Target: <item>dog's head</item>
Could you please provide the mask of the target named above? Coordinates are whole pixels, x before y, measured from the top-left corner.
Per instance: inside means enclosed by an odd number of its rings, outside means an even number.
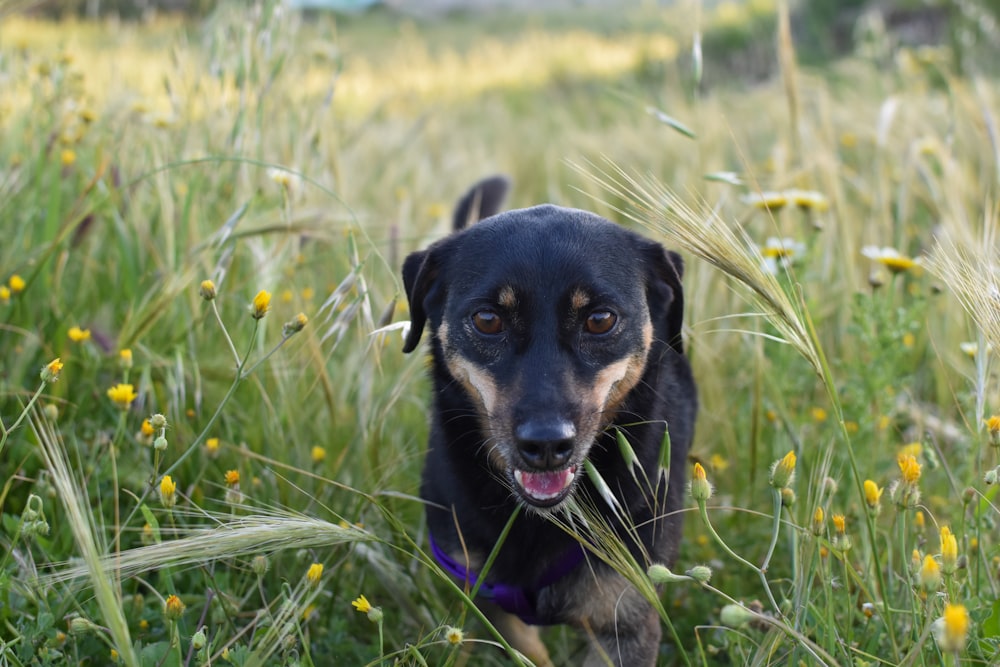
[[[501,213],[408,256],[402,271],[411,314],[411,326],[403,351],[414,351],[426,327],[431,332],[435,361],[465,393],[477,411],[488,463],[527,506],[542,510],[558,507],[570,494],[593,442],[620,410],[627,421],[642,421],[645,415],[628,414],[627,396],[641,383],[653,349],[681,351],[682,300],[680,257],[665,248],[592,213],[548,205]]]

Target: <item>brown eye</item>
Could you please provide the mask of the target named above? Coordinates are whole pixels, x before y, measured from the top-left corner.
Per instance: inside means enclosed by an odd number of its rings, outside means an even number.
[[[590,314],[585,323],[585,330],[591,334],[603,334],[609,332],[615,325],[617,321],[617,317],[613,312],[605,310],[599,310]]]
[[[501,318],[496,312],[489,310],[483,310],[475,313],[472,318],[474,327],[481,333],[489,335],[494,335],[500,333],[503,329],[503,323]]]

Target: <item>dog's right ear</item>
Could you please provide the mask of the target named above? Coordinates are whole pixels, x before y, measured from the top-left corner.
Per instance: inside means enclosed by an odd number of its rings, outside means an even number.
[[[510,187],[510,181],[505,176],[496,175],[479,181],[457,202],[453,215],[453,229],[457,231],[483,219],[494,215],[500,212]]]
[[[414,350],[419,343],[427,318],[426,302],[437,290],[437,278],[439,271],[437,261],[436,244],[427,249],[411,253],[404,262],[402,270],[403,282],[409,305],[410,319],[410,327],[404,343],[403,352],[408,353]]]

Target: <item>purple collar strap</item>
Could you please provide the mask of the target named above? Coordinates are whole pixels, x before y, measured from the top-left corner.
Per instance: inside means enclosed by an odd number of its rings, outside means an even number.
[[[541,590],[555,583],[576,569],[585,560],[585,551],[581,545],[576,544],[541,577],[537,585],[530,588],[505,584],[501,582],[492,583],[484,582],[477,591],[477,597],[495,603],[505,611],[516,615],[529,625],[549,625],[557,622],[546,619],[540,619],[537,614],[537,596]],[[433,556],[444,570],[459,580],[474,587],[480,575],[470,571],[462,564],[445,553],[429,534],[429,541]]]

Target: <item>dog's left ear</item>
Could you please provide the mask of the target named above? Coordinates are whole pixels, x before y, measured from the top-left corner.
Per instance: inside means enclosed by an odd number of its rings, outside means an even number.
[[[651,243],[643,249],[648,273],[647,292],[650,314],[656,328],[664,327],[666,342],[678,353],[683,354],[682,330],[684,309],[683,290],[681,280],[683,273],[683,260],[679,254],[667,250],[657,243]]]
[[[437,279],[439,271],[436,249],[438,244],[435,244],[425,250],[413,252],[405,260],[402,269],[403,282],[409,305],[410,317],[410,328],[404,343],[403,352],[408,353],[414,350],[419,343],[427,318],[427,305],[437,292]]]

